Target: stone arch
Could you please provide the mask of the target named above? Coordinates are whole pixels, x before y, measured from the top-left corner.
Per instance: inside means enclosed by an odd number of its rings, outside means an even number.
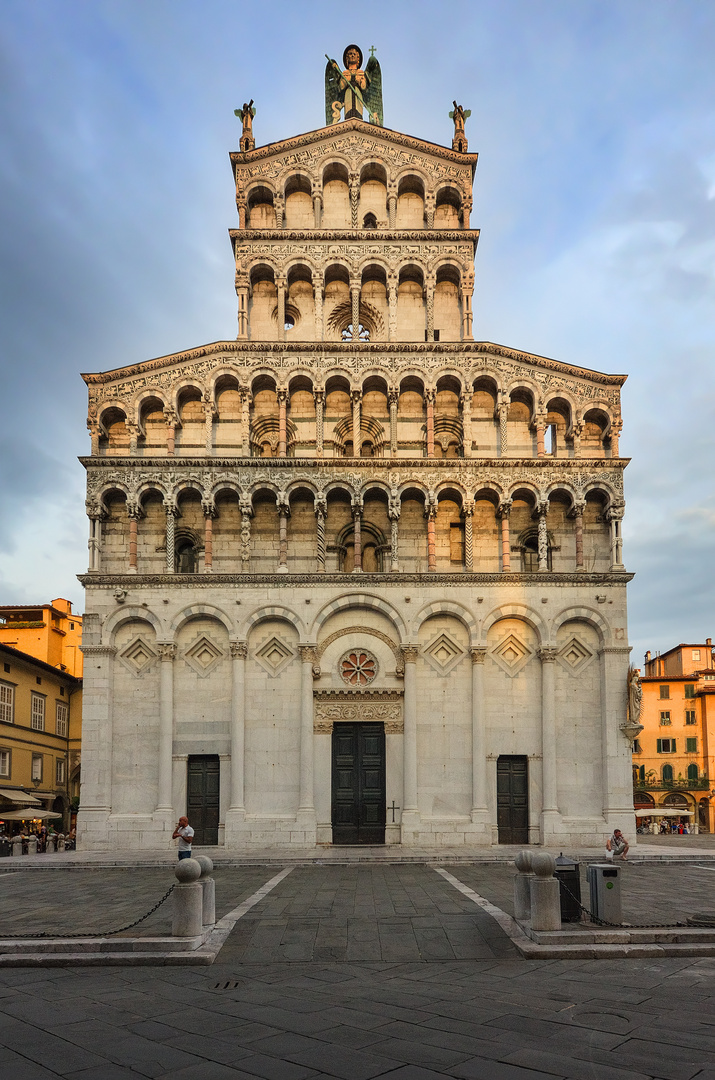
[[[352,608],[365,608],[376,611],[385,616],[397,630],[400,642],[404,642],[406,638],[406,625],[400,613],[389,603],[380,597],[367,593],[349,593],[335,599],[326,604],[316,615],[311,628],[315,639],[326,620],[338,612],[348,610]]]
[[[149,624],[153,629],[158,640],[167,640],[165,629],[160,619],[148,608],[134,606],[130,607],[123,607],[107,617],[102,628],[102,637],[105,644],[112,643],[120,627],[129,622],[136,621],[142,621]]]
[[[469,633],[470,646],[477,645],[479,638],[479,626],[477,621],[466,607],[451,601],[435,601],[428,604],[419,611],[411,624],[412,638],[415,639],[423,624],[432,617],[438,615],[451,615],[463,624]]]
[[[273,619],[285,621],[292,625],[297,632],[301,641],[307,640],[304,623],[299,616],[288,608],[281,605],[272,605],[255,609],[248,617],[243,628],[243,638],[247,638],[253,629],[262,622]]]
[[[351,634],[356,634],[372,636],[384,642],[392,651],[395,657],[396,665],[399,671],[402,661],[401,648],[398,642],[393,641],[389,636],[374,628],[363,626],[350,626],[338,630],[328,636],[318,645],[317,652],[319,660],[330,645],[341,637]]]
[[[537,634],[539,638],[539,645],[547,645],[550,640],[547,626],[541,616],[536,611],[525,604],[519,603],[511,603],[509,604],[502,604],[492,609],[485,617],[482,623],[481,632],[482,641],[486,642],[486,637],[491,627],[501,620],[508,618],[520,619],[528,623]]]
[[[566,622],[577,621],[586,622],[594,628],[599,635],[602,646],[609,646],[611,642],[611,630],[608,623],[599,612],[594,609],[582,605],[564,608],[553,616],[551,620],[551,640],[555,640],[559,630]]]
[[[235,628],[229,617],[219,608],[213,605],[202,603],[192,603],[178,612],[172,621],[170,629],[172,638],[176,636],[183,626],[188,622],[198,617],[203,616],[214,619],[223,625],[230,637],[234,634]]]

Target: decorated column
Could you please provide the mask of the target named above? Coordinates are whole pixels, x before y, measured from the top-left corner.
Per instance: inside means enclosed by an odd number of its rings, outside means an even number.
[[[278,341],[285,341],[286,301],[287,284],[284,277],[276,277],[277,301],[277,321]]]
[[[316,457],[321,458],[324,452],[324,410],[325,394],[323,389],[314,389],[313,394],[315,404],[316,430]]]
[[[416,666],[419,649],[417,645],[410,644],[403,647],[402,654],[404,665],[404,723],[403,746],[403,779],[402,838],[403,842],[407,839],[405,833],[416,829],[419,823],[418,790],[417,785],[417,707]]]
[[[239,500],[239,505],[241,516],[240,537],[241,535],[241,573],[248,573],[250,560],[251,546],[251,520],[253,513],[252,504],[249,495],[242,495]]]
[[[361,457],[361,404],[362,392],[358,389],[351,390],[352,408],[352,428],[353,456],[357,457]]]
[[[324,310],[323,306],[324,292],[324,276],[322,272],[318,271],[314,271],[312,275],[313,292],[314,296],[315,326],[315,332],[316,340],[322,341],[324,337]]]
[[[287,520],[290,513],[290,509],[287,501],[279,500],[277,506],[279,518],[279,553],[277,571],[279,573],[288,573],[287,560],[287,552],[288,548],[287,539]]]
[[[542,501],[537,505],[538,525],[538,568],[539,572],[544,572],[548,571],[548,536],[547,523],[548,499]]]
[[[249,386],[241,386],[239,390],[241,409],[240,440],[241,444],[241,455],[247,458],[250,454],[250,411],[252,399]]]
[[[164,504],[166,515],[166,573],[175,573],[175,522],[178,515],[178,508],[172,499],[165,499]]]
[[[173,409],[167,407],[163,411],[165,419],[167,432],[167,456],[172,457],[175,453],[175,434],[177,423],[177,416]]]
[[[399,397],[399,391],[397,387],[393,387],[388,390],[388,396],[390,416],[390,449],[391,457],[396,457],[398,450],[397,427],[397,417]]]
[[[576,571],[584,569],[583,525],[583,515],[585,508],[585,500],[575,501],[571,510],[571,514],[574,520],[576,557]]]
[[[539,651],[542,677],[542,723],[541,727],[542,741],[542,842],[547,843],[546,836],[554,833],[558,820],[556,725],[554,664],[557,656],[557,649],[552,647],[541,647]]]
[[[388,315],[389,337],[389,341],[396,341],[397,337],[397,314],[398,292],[398,282],[397,273],[388,273],[387,281]]]
[[[486,647],[471,647],[472,675],[472,803],[471,817],[473,823],[481,823],[486,827],[488,823],[487,782],[487,773],[486,769],[487,755],[484,682],[484,667],[487,651]]]
[[[353,572],[358,573],[362,572],[362,552],[361,529],[361,517],[363,509],[362,502],[357,498],[353,498],[352,508],[354,527],[354,563]]]
[[[473,396],[471,388],[462,394],[460,399],[462,410],[463,446],[463,453],[465,458],[471,457],[473,452],[472,446],[473,442],[472,417],[472,402]]]
[[[314,644],[298,646],[301,663],[300,749],[299,801],[298,816],[309,827],[314,825],[314,747],[313,743],[314,713],[313,688],[313,666],[317,664],[317,650]]]
[[[391,536],[390,569],[391,572],[399,572],[399,523],[401,507],[401,502],[399,497],[390,500],[388,508],[388,513],[391,524]]]
[[[229,646],[231,659],[232,679],[231,685],[230,770],[231,784],[230,805],[229,810],[245,814],[244,776],[245,738],[245,671],[248,648],[246,641],[232,641]]]
[[[287,407],[288,393],[286,389],[277,389],[277,399],[279,410],[279,426],[278,449],[278,458],[285,458],[287,455]]]
[[[325,526],[327,510],[327,505],[326,500],[322,497],[316,497],[315,503],[316,525],[316,560],[317,564],[316,568],[319,573],[324,573],[326,569],[326,535]]]
[[[435,528],[435,521],[437,508],[435,502],[430,502],[425,511],[427,519],[427,540],[428,562],[428,572],[436,572],[436,551]]]
[[[499,426],[499,439],[500,457],[506,457],[508,453],[508,416],[509,400],[504,396],[500,394],[500,400],[497,406],[497,410]]]
[[[127,502],[127,511],[129,526],[129,562],[128,569],[129,573],[137,573],[138,545],[138,522],[143,515],[141,504],[137,501]]]
[[[157,813],[168,812],[173,815],[172,788],[173,719],[173,664],[176,654],[176,645],[172,643],[158,643],[160,662],[160,706],[159,729],[159,757],[157,803]]]
[[[205,500],[201,503],[204,515],[204,572],[211,573],[213,568],[213,520],[216,515],[216,507],[213,500]]]
[[[464,561],[465,571],[471,573],[473,570],[473,521],[474,503],[465,506],[462,510],[462,516],[464,520]]]
[[[434,308],[435,280],[429,275],[425,283],[426,315],[426,321],[427,341],[432,343],[435,339],[434,334]]]
[[[360,341],[360,297],[361,287],[359,281],[351,280],[350,287],[351,302],[352,322],[352,341]]]
[[[431,459],[435,457],[435,431],[434,420],[435,390],[430,388],[425,390],[424,394],[426,409],[426,444],[427,458]]]

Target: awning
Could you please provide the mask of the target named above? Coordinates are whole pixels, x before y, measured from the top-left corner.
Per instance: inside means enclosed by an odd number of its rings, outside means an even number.
[[[0,796],[7,799],[17,802],[25,803],[29,806],[33,805],[42,806],[42,802],[34,796],[23,791],[7,789],[0,789]]]
[[[13,810],[4,813],[0,810],[0,821],[15,820],[36,820],[57,819],[62,817],[62,814],[45,810],[38,810],[33,807]]]
[[[657,806],[649,808],[638,808],[634,811],[637,817],[653,817],[658,818],[667,817],[694,816],[694,812],[686,809],[681,809],[669,807],[663,808]]]

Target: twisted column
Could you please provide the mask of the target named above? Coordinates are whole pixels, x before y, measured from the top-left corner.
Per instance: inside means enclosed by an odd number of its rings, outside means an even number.
[[[316,544],[317,572],[324,573],[326,569],[326,520],[327,506],[324,499],[316,499],[315,503],[316,525]]]
[[[160,661],[160,706],[158,783],[156,811],[172,811],[172,765],[173,743],[173,664],[176,654],[176,645],[172,643],[158,643]]]
[[[164,503],[166,514],[166,571],[169,573],[175,573],[175,521],[178,514],[178,509],[174,503],[165,501]]]
[[[232,680],[231,689],[231,724],[230,729],[231,789],[229,810],[245,811],[244,779],[245,760],[245,666],[248,649],[246,641],[232,641],[229,646],[231,661]]]
[[[352,408],[352,428],[353,456],[357,457],[361,457],[361,401],[362,395],[361,390],[351,390]]]
[[[387,200],[388,218],[388,223],[389,229],[394,230],[396,226],[397,196],[397,190],[388,186]]]
[[[463,507],[462,514],[464,520],[465,536],[464,555],[464,563],[466,572],[473,572],[473,520],[474,504]]]
[[[500,449],[500,456],[505,457],[508,452],[508,400],[501,400],[497,407],[499,423]]]
[[[351,297],[352,325],[352,341],[360,341],[359,331],[360,319],[359,308],[360,310],[360,284],[351,283],[350,289]]]
[[[349,187],[351,210],[351,222],[353,230],[359,228],[359,200],[360,188],[359,175],[352,172],[349,176]]]
[[[276,222],[276,229],[284,229],[284,199],[282,195],[274,195],[274,207]]]
[[[427,341],[432,343],[435,339],[434,334],[434,305],[435,283],[433,278],[429,277],[425,284],[426,308],[426,321]]]

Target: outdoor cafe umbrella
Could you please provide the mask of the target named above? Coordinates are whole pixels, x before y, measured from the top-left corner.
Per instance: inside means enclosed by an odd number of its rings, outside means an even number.
[[[0,813],[0,821],[15,820],[19,820],[23,821],[40,819],[44,820],[49,819],[57,819],[62,817],[62,814],[46,810],[38,810],[31,807],[14,810],[4,813]]]
[[[663,817],[688,816],[694,816],[694,812],[686,809],[674,808],[644,807],[634,809],[637,817],[654,817],[659,818]]]

